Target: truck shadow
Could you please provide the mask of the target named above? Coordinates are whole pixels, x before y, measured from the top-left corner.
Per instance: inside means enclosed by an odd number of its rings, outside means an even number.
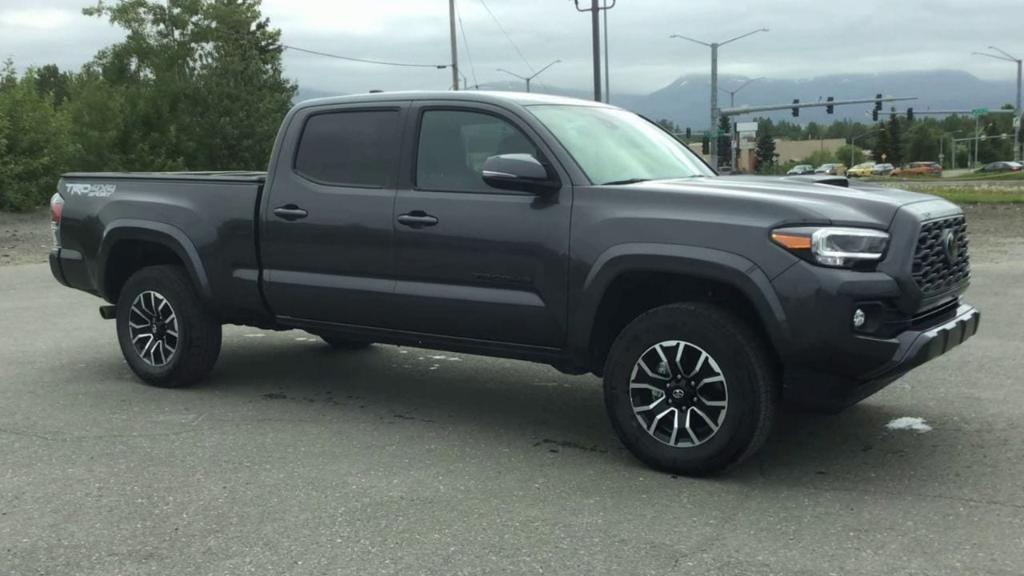
[[[217,393],[269,401],[296,402],[326,408],[327,418],[341,420],[367,414],[416,426],[444,426],[454,430],[469,443],[490,442],[503,447],[511,433],[540,450],[589,452],[601,461],[616,466],[627,465],[642,473],[651,472],[629,455],[616,439],[605,414],[600,381],[592,376],[566,376],[542,365],[382,345],[358,352],[333,351],[317,342],[290,342],[227,344],[217,369],[203,388],[215,389]],[[960,436],[941,429],[929,433],[886,430],[886,423],[905,414],[886,402],[882,395],[833,416],[782,411],[772,437],[758,456],[724,477],[725,481],[759,482],[764,486],[792,487],[794,483],[822,487],[850,486],[852,490],[870,490],[874,486],[892,486],[894,481],[915,483],[922,490],[952,468],[983,466],[982,462],[973,462],[970,450],[949,450]],[[927,413],[913,414],[932,420]]]

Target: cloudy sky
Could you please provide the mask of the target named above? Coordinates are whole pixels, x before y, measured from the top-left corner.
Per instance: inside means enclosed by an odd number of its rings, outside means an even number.
[[[772,30],[721,48],[721,73],[780,78],[802,78],[842,72],[870,72],[944,68],[963,69],[985,79],[1013,79],[1012,64],[970,55],[993,44],[1024,57],[1024,37],[1021,33],[1022,0],[863,0],[855,3],[815,0],[621,0],[609,14],[612,91],[640,93],[656,90],[682,74],[708,72],[708,49],[668,36],[677,33],[710,41],[726,39],[763,26]],[[524,75],[556,59],[562,60],[537,81],[582,90],[591,86],[589,15],[577,13],[571,0],[457,0],[466,39],[460,38],[460,62],[471,84],[510,79],[495,69],[503,67]],[[430,64],[449,61],[447,0],[264,0],[264,11],[283,32],[283,43],[346,56]],[[13,57],[18,68],[54,62],[63,67],[78,67],[102,47],[119,39],[120,33],[103,21],[82,16],[80,10],[89,0],[0,0],[0,58]],[[343,92],[383,89],[447,88],[451,73],[443,70],[398,68],[349,63],[288,51],[285,56],[287,74],[308,89]]]

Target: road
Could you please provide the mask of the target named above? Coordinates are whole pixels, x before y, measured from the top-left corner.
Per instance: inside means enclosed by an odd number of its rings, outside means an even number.
[[[722,479],[692,480],[655,472],[640,465],[618,444],[605,417],[597,378],[565,376],[540,365],[386,346],[340,354],[301,333],[228,328],[220,361],[210,382],[190,390],[160,390],[134,381],[116,347],[112,323],[99,319],[96,299],[58,286],[39,263],[0,268],[0,575],[461,574],[846,574],[1024,574],[1024,334],[1020,304],[1024,299],[1024,238],[975,239],[975,281],[968,298],[984,310],[979,336],[838,417],[786,414],[762,455]],[[924,418],[932,431],[888,430],[885,424],[904,416]]]

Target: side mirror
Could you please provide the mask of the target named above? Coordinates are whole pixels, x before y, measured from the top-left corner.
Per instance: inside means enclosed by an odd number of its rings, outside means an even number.
[[[484,182],[495,188],[531,192],[539,194],[554,192],[560,188],[560,183],[557,179],[550,176],[546,167],[532,155],[519,153],[491,156],[484,163],[481,175]]]

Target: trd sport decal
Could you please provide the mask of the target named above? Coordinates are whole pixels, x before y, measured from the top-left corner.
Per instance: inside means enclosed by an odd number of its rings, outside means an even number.
[[[116,185],[112,184],[91,184],[69,183],[65,185],[67,193],[72,195],[101,198],[110,197],[116,190]]]

